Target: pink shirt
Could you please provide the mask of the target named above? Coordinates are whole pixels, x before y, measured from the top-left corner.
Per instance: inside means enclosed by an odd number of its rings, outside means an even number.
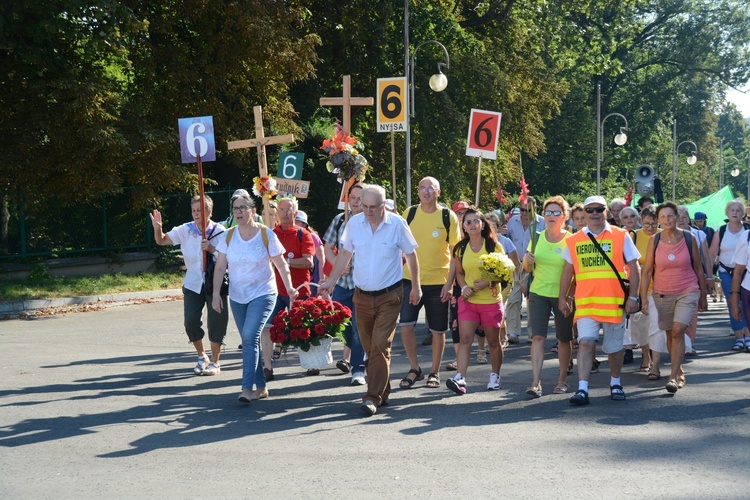
[[[684,238],[676,244],[668,244],[662,235],[655,254],[653,285],[653,292],[664,295],[680,295],[699,291],[698,280],[691,263],[690,254]]]

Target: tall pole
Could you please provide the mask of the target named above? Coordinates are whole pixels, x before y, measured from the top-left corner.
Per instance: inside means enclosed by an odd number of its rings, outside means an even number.
[[[723,188],[724,186],[724,169],[723,146],[723,139],[720,139],[720,162],[719,185],[719,189]]]
[[[411,136],[411,123],[409,110],[412,103],[407,103],[405,143],[405,166],[406,180],[405,184],[406,194],[406,207],[411,206],[411,148],[410,144]],[[404,71],[407,81],[407,87],[411,86],[410,70],[410,52],[409,29],[409,0],[404,0]],[[407,89],[407,101],[412,98],[408,88]]]
[[[750,152],[748,152],[748,169],[747,190],[747,194],[746,203],[750,205]]]
[[[601,167],[602,145],[601,102],[601,85],[599,82],[597,85],[597,137],[596,141],[597,157],[597,195],[601,195]]]
[[[675,196],[676,178],[677,156],[677,122],[676,118],[673,118],[673,164],[672,195],[672,202],[675,203]]]

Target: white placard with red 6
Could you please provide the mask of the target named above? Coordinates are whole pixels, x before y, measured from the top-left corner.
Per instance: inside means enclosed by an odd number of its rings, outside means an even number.
[[[498,112],[472,109],[467,140],[466,156],[482,157],[484,159],[496,160],[497,150],[499,131],[502,113]]]

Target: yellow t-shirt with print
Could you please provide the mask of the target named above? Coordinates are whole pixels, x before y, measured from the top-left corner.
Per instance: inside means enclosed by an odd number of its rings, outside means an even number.
[[[461,238],[458,218],[453,211],[449,211],[450,217],[450,233],[446,242],[446,230],[443,222],[442,207],[438,206],[436,212],[429,214],[425,213],[420,204],[416,209],[414,218],[410,224],[411,231],[418,245],[417,254],[420,272],[420,285],[445,285],[448,276],[451,256],[450,248],[458,243]],[[404,279],[412,279],[407,266],[404,266]],[[404,220],[408,217],[409,207],[403,214]]]
[[[483,243],[478,253],[473,251],[468,241],[461,262],[465,275],[465,281],[467,286],[474,287],[474,281],[482,279],[482,266],[480,257],[488,253],[486,250],[486,243]],[[474,304],[493,304],[501,301],[502,297],[499,293],[494,297],[491,287],[476,291],[467,301]],[[496,244],[494,253],[505,253],[503,249],[502,245]],[[499,292],[499,286],[497,291]]]

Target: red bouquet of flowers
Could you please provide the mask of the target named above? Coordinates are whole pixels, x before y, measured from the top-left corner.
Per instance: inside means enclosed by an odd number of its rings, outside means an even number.
[[[301,301],[294,301],[290,311],[282,310],[274,317],[270,331],[270,337],[273,342],[281,344],[285,347],[294,346],[305,352],[309,351],[311,347],[321,345],[321,340],[327,338],[337,338],[343,342],[343,333],[346,327],[351,321],[352,311],[338,302],[317,298],[309,298]]]

